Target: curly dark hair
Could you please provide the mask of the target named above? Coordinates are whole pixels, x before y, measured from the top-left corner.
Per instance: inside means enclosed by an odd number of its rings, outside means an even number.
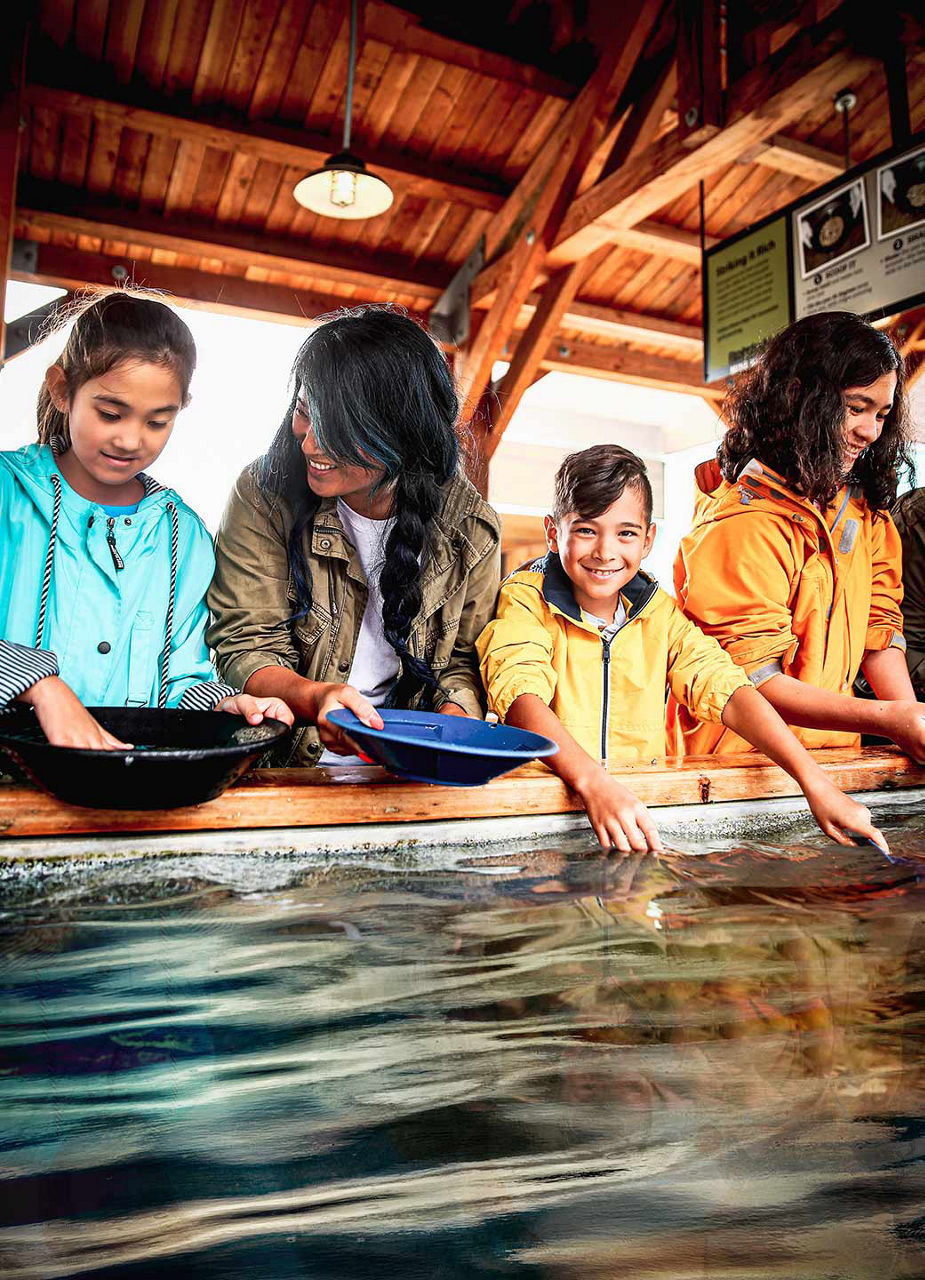
[[[850,480],[859,486],[871,510],[884,513],[894,503],[901,474],[912,467],[902,358],[888,335],[851,312],[825,312],[803,318],[779,332],[766,343],[756,363],[736,381],[722,408],[730,425],[716,453],[724,478],[733,484],[746,461],[754,457],[780,474],[792,489],[814,503],[828,505],[845,482],[843,459],[845,410],[844,391],[849,387],[867,387],[887,372],[895,372],[897,380],[893,403],[878,439],[863,452],[850,473]]]
[[[292,430],[292,419],[300,389],[304,391],[316,440],[328,458],[369,468],[371,462],[384,468],[381,486],[393,486],[395,523],[384,546],[385,560],[380,579],[384,635],[400,659],[400,674],[385,703],[404,708],[419,697],[431,705],[439,685],[428,663],[411,653],[407,642],[422,605],[421,580],[429,558],[433,521],[442,509],[446,487],[459,468],[460,451],[455,429],[459,403],[444,354],[420,325],[398,311],[370,306],[342,312],[320,323],[307,337],[293,362],[293,395],[276,437],[256,468],[260,484],[269,497],[284,497],[296,516],[287,547],[298,602],[291,623],[311,609],[313,590],[311,572],[305,553],[320,500],[307,485],[302,449]]]

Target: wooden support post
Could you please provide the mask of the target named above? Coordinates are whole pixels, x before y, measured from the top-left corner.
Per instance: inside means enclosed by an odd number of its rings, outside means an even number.
[[[635,154],[645,149],[654,141],[662,118],[676,94],[678,86],[677,65],[673,59],[666,63],[646,93],[631,110],[601,168],[599,177],[604,178],[619,168]]]
[[[497,449],[500,439],[524,393],[534,381],[548,347],[558,330],[566,312],[573,301],[585,272],[585,263],[577,263],[561,270],[552,277],[544,290],[528,327],[518,343],[510,368],[498,388],[500,407],[485,445],[485,451],[489,460]]]
[[[679,0],[678,57],[678,101],[679,137],[684,145],[695,146],[716,135],[723,126],[723,106],[720,41],[720,0]]]
[[[26,34],[25,17],[6,19],[8,28],[2,65],[2,98],[0,102],[0,369],[5,347],[5,333],[4,318],[7,282],[10,276],[15,223],[17,182],[21,137],[22,92],[24,73]]]
[[[499,359],[559,229],[571,199],[596,148],[609,117],[655,24],[662,0],[639,0],[624,16],[592,77],[561,119],[519,185],[485,230],[486,258],[493,259],[514,240],[495,285],[493,300],[476,338],[465,354],[459,379],[464,419],[470,418],[488,384],[493,363]],[[530,380],[519,379],[524,390]]]
[[[912,136],[906,64],[906,51],[902,40],[901,25],[894,10],[882,29],[883,51],[882,55],[886,77],[892,142],[894,146],[905,146]]]

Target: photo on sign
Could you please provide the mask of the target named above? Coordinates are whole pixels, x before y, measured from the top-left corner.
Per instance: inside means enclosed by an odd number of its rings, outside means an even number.
[[[878,239],[883,240],[925,224],[925,147],[916,153],[902,157],[877,170],[878,212]]]
[[[828,195],[814,205],[800,213],[798,219],[802,278],[806,278],[868,247],[870,243],[870,235],[865,190],[862,178],[839,190]]]

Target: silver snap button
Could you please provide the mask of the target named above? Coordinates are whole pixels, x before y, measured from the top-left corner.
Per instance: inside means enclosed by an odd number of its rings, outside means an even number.
[[[123,523],[127,526],[130,526],[132,523],[131,518],[125,518]]]
[[[321,549],[326,551],[330,549],[332,544],[330,539],[325,538],[320,541],[319,545]]]

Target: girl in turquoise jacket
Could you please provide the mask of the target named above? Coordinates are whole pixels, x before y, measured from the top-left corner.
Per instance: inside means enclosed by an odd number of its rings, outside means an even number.
[[[177,414],[187,402],[196,353],[189,329],[166,305],[122,290],[96,299],[79,314],[60,360],[49,368],[39,398],[38,443],[0,456],[0,707],[16,700],[32,705],[48,739],[59,745],[100,749],[124,747],[86,712],[86,705],[174,707],[231,711],[257,724],[265,715],[291,722],[291,713],[279,699],[246,696],[216,681],[205,640],[208,612],[204,597],[215,567],[211,538],[194,511],[145,473],[169,440]]]

